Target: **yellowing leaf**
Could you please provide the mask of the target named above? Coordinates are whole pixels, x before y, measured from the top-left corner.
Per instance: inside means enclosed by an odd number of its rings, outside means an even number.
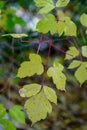
[[[25,106],[24,106],[27,111],[29,117],[32,122],[32,124],[33,124],[38,121],[42,119],[45,119],[47,115],[47,114],[52,112],[52,107],[50,103],[46,97],[43,91],[43,89],[41,92],[34,96],[29,99],[25,102]]]
[[[82,62],[81,66],[79,67],[75,73],[75,75],[76,79],[81,83],[79,84],[83,84],[87,79],[87,62]]]
[[[69,17],[59,17],[58,26],[58,33],[60,37],[64,31],[64,35],[67,36],[76,36],[77,28],[75,24],[73,24],[75,23],[71,21]]]
[[[17,76],[21,78],[23,78],[27,76],[33,76],[35,74],[41,75],[42,74],[44,70],[43,66],[41,62],[42,62],[41,59],[40,55],[36,54],[33,54],[33,53],[29,55],[30,61],[27,61],[23,62],[18,70],[18,72]]]
[[[14,38],[18,38],[27,36],[29,35],[22,33],[24,34],[6,34],[1,36],[12,36]]]
[[[54,90],[53,89],[48,87],[49,86],[44,86],[43,90],[44,89],[45,96],[46,94],[47,99],[56,104],[57,104],[57,96]]]
[[[35,84],[24,85],[22,89],[21,88],[19,92],[22,97],[30,97],[37,94],[40,90],[41,89],[41,85],[37,84],[33,83]]]
[[[56,6],[59,7],[63,7],[67,6],[67,4],[71,1],[69,0],[57,0]]]
[[[82,46],[82,55],[85,57],[87,57],[87,46]]]
[[[79,54],[79,50],[78,52],[77,48],[73,47],[69,47],[69,49],[66,53],[65,60],[70,60],[78,56]]]
[[[80,18],[80,21],[82,25],[87,27],[87,14],[85,13],[83,13]]]
[[[54,66],[49,68],[47,72],[47,75],[50,77],[52,77],[53,81],[57,88],[57,89],[61,90],[65,90],[66,78],[66,77],[63,73],[62,71],[63,67],[61,64],[56,65],[58,64],[55,65],[54,63]]]
[[[47,33],[50,31],[51,34],[54,34],[57,30],[57,23],[55,18],[54,15],[50,14],[49,13],[46,17],[41,19],[37,24],[36,28],[38,32]]]
[[[73,60],[69,66],[68,69],[72,69],[77,67],[80,66],[81,62],[82,61],[74,60]]]

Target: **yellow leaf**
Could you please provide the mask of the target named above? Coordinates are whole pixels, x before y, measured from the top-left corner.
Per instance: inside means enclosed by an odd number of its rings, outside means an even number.
[[[55,65],[54,63],[54,66],[49,68],[47,72],[47,75],[50,77],[52,77],[53,81],[57,88],[57,89],[61,90],[65,90],[66,78],[66,77],[63,73],[62,71],[63,67],[61,64],[56,65],[58,64]]]
[[[36,95],[32,97],[26,101],[24,106],[27,111],[29,117],[32,122],[33,125],[35,122],[42,120],[40,119],[45,119],[47,115],[47,114],[52,112],[52,107],[50,103],[46,97],[43,91],[43,89],[41,92]]]
[[[87,27],[87,14],[85,13],[83,13],[80,18],[80,21],[82,25]]]
[[[18,70],[18,72],[17,76],[21,78],[23,78],[27,76],[33,76],[34,74],[41,75],[43,73],[44,69],[43,64],[42,66],[42,61],[40,55],[32,53],[29,55],[29,57],[30,61],[27,61],[23,62]]]
[[[41,85],[33,83],[33,84],[24,85],[22,89],[19,90],[20,95],[23,97],[30,97],[37,94],[40,90],[41,89]]]
[[[29,35],[22,33],[24,34],[6,34],[1,36],[12,36],[14,38],[19,38],[28,36]]]
[[[56,104],[57,104],[57,96],[54,90],[53,89],[48,87],[49,86],[44,86],[44,92],[47,98],[47,99]]]
[[[65,60],[70,60],[78,56],[79,55],[79,51],[77,49],[77,47],[76,49],[73,45],[72,47],[69,47],[69,49],[66,53]]]

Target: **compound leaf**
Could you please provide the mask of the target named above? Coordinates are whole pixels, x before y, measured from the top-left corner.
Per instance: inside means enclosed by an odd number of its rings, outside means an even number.
[[[85,57],[87,57],[87,46],[82,46],[82,55]]]
[[[59,7],[63,7],[67,6],[67,4],[71,1],[69,0],[57,0],[56,6]]]
[[[82,61],[75,60],[74,59],[68,67],[68,69],[72,69],[77,67],[80,66],[81,62]]]
[[[63,66],[60,64],[56,64],[54,63],[53,67],[50,67],[47,72],[47,74],[50,78],[51,76],[55,85],[56,85],[57,89],[61,90],[65,90],[66,78],[67,77],[63,74],[62,69],[63,71]]]
[[[30,97],[37,94],[40,90],[41,89],[41,85],[37,84],[33,83],[35,84],[24,85],[22,89],[19,90],[19,92],[22,98],[23,97]]]
[[[34,0],[36,4],[36,6],[41,8],[39,12],[41,14],[48,13],[55,7],[53,1],[54,0]]]
[[[81,83],[79,84],[83,84],[87,79],[87,62],[82,62],[79,68],[76,70],[75,75],[76,79]]]
[[[41,19],[37,24],[36,28],[38,32],[46,33],[50,31],[51,34],[54,34],[57,30],[57,26],[58,26],[54,15],[50,14],[49,13],[46,17]]]
[[[56,104],[57,104],[57,96],[54,90],[51,88],[47,86],[44,86],[44,92],[48,100]]]
[[[52,107],[49,101],[44,93],[43,89],[41,92],[36,95],[32,97],[26,101],[24,106],[27,111],[29,117],[32,122],[32,124],[33,124],[38,121],[42,119],[45,119],[47,115],[47,113],[51,113],[52,111]]]
[[[0,124],[2,124],[4,128],[3,130],[16,130],[16,127],[10,120],[6,119],[2,119],[1,121],[0,119]]]
[[[19,38],[24,37],[29,35],[23,33],[21,34],[6,34],[1,36],[12,36],[14,38]]]
[[[25,124],[25,115],[23,111],[21,110],[23,109],[22,106],[18,105],[13,106],[9,111],[9,114],[11,118],[12,118],[18,122],[22,124]]]
[[[32,53],[29,55],[29,57],[30,61],[27,61],[23,62],[18,70],[18,72],[17,76],[21,78],[23,78],[27,76],[33,76],[35,74],[41,75],[42,74],[44,70],[41,59],[40,55]]]
[[[82,25],[87,27],[87,14],[85,13],[83,13],[80,18],[80,21]]]
[[[79,55],[79,51],[74,47],[69,47],[69,49],[66,53],[65,60],[70,60],[74,58]]]

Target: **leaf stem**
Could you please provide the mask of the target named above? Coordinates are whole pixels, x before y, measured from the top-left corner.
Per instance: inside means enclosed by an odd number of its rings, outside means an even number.
[[[51,48],[52,42],[52,37],[49,42],[49,46],[48,55],[45,66],[43,76],[42,81],[41,85],[42,83],[42,89],[44,86],[44,84],[46,72],[48,68],[49,59],[50,59]]]

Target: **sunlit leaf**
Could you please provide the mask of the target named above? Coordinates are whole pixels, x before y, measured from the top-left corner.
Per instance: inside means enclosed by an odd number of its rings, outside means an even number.
[[[63,7],[67,6],[67,4],[71,1],[69,0],[57,0],[56,6],[59,7]]]
[[[80,21],[82,25],[87,27],[87,14],[85,13],[83,13],[80,18]]]
[[[75,60],[74,59],[68,67],[68,69],[72,69],[77,67],[80,66],[81,62],[82,61]]]
[[[41,8],[39,12],[41,14],[48,13],[55,7],[53,1],[54,0],[34,0],[36,4],[36,6]]]
[[[33,124],[38,121],[42,119],[45,119],[47,115],[47,114],[52,112],[52,107],[49,101],[43,91],[43,89],[41,92],[34,96],[29,99],[25,102],[25,106],[24,106],[27,111],[29,117],[32,122],[32,124]]]
[[[41,89],[41,85],[33,83],[34,84],[24,85],[22,89],[21,88],[19,92],[22,97],[30,97],[37,94],[40,90]]]
[[[0,103],[0,118],[4,116],[6,112],[6,110],[4,106],[2,106],[4,105]]]
[[[16,130],[16,127],[10,120],[6,119],[2,119],[1,121],[0,119],[0,124],[2,124],[4,128],[3,130]]]
[[[12,36],[14,38],[19,38],[28,36],[29,35],[22,33],[24,34],[6,34],[1,36]]]
[[[13,106],[9,111],[9,114],[11,118],[12,118],[18,122],[22,124],[25,124],[25,115],[23,111],[21,110],[23,109],[22,106],[18,105]]]
[[[56,104],[57,104],[57,96],[54,90],[53,89],[48,87],[49,86],[44,86],[44,92],[47,98],[47,99]]]
[[[38,32],[46,33],[50,31],[51,34],[54,34],[57,30],[57,23],[54,15],[50,14],[48,14],[48,15],[41,19],[37,24],[36,28]]]
[[[87,57],[87,46],[82,46],[82,55],[85,57]]]
[[[41,75],[42,74],[44,70],[43,66],[41,62],[42,62],[41,59],[40,55],[31,53],[29,56],[30,61],[27,61],[23,62],[18,70],[18,72],[17,76],[21,78],[23,78],[27,76],[33,76],[35,74]]]
[[[50,77],[52,77],[53,81],[57,88],[57,89],[61,90],[65,90],[66,78],[66,77],[62,71],[63,70],[63,66],[61,64],[57,64],[55,65],[54,63],[54,66],[49,68],[47,72],[47,75]]]
[[[76,49],[73,45],[72,47],[69,47],[69,49],[66,53],[65,60],[70,60],[78,56],[79,55],[79,51],[77,49],[77,47]]]

